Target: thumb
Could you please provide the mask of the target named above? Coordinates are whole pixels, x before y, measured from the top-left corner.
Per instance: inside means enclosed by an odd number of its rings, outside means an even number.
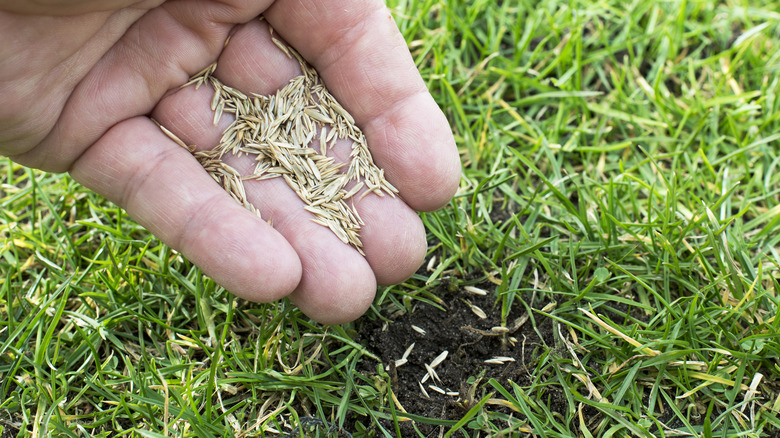
[[[94,12],[100,12],[113,11],[128,7],[137,7],[146,9],[158,6],[164,2],[164,0],[48,0],[30,1],[8,0],[0,0],[0,10],[19,14],[34,15],[66,16],[79,15]]]

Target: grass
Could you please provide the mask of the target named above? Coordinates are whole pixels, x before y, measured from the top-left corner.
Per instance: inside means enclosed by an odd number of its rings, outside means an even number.
[[[601,0],[567,2],[396,0],[388,1],[427,84],[451,122],[464,161],[463,187],[447,208],[422,216],[429,232],[431,266],[401,285],[381,289],[366,319],[385,318],[420,301],[436,302],[436,288],[493,283],[497,311],[506,316],[514,305],[532,309],[531,324],[552,323],[554,338],[537,346],[530,385],[484,380],[475,391],[475,401],[459,420],[407,416],[399,410],[383,367],[367,373],[364,365],[377,359],[357,337],[361,322],[328,328],[311,323],[288,303],[254,304],[237,300],[125,216],[124,212],[63,176],[27,170],[3,160],[0,194],[0,431],[21,436],[275,436],[297,428],[299,436],[397,436],[406,417],[437,428],[445,436],[479,436],[530,433],[536,436],[772,436],[780,431],[780,320],[776,319],[780,285],[780,1],[704,1],[636,2]],[[563,408],[551,409],[552,393],[562,394]]]

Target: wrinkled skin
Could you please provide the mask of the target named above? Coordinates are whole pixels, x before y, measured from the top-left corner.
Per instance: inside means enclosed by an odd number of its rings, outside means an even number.
[[[389,12],[380,0],[256,0],[90,1],[40,0],[36,2],[0,0],[0,101],[0,153],[23,165],[55,172],[69,172],[75,180],[121,206],[135,220],[185,256],[232,293],[249,300],[267,302],[287,296],[307,315],[327,325],[356,319],[369,307],[378,284],[392,284],[404,280],[418,268],[426,251],[424,228],[415,212],[439,209],[453,196],[459,182],[460,163],[448,123],[425,87]],[[319,71],[329,89],[352,114],[365,133],[375,160],[400,192],[398,198],[366,196],[356,206],[366,224],[361,232],[366,257],[344,244],[328,230],[311,222],[296,195],[279,179],[247,183],[248,196],[264,216],[262,221],[232,200],[199,165],[192,155],[164,135],[151,119],[159,121],[186,142],[204,150],[214,147],[229,120],[224,116],[219,126],[213,127],[209,88],[179,88],[190,76],[216,60],[219,64],[215,74],[222,82],[246,92],[271,93],[300,72],[296,62],[286,57],[270,40],[269,23],[276,34],[300,52]],[[251,171],[250,163],[237,160],[230,165]],[[344,146],[335,147],[334,156],[344,160]]]

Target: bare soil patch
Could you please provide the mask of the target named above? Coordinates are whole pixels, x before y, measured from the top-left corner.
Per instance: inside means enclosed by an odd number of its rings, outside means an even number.
[[[417,303],[412,311],[401,315],[389,322],[378,320],[366,321],[360,329],[360,338],[370,351],[380,357],[391,378],[392,389],[403,409],[409,413],[436,419],[458,420],[492,388],[485,388],[485,382],[492,378],[506,386],[510,380],[520,385],[527,385],[541,353],[554,344],[551,320],[529,315],[517,296],[504,325],[501,320],[501,305],[490,284],[477,286],[488,291],[486,295],[476,295],[461,289],[452,291],[443,286],[435,294],[443,299],[442,309],[424,302]],[[549,394],[549,405],[551,410],[563,412],[567,407],[564,395],[552,388]],[[434,368],[436,377],[430,376],[429,368],[435,359],[446,351],[446,358]],[[422,433],[432,432],[435,426],[417,424]],[[490,410],[511,412],[507,407],[491,405]],[[416,435],[407,422],[401,426],[411,435]],[[404,363],[396,365],[413,343]],[[366,364],[366,371],[377,369],[375,364]]]

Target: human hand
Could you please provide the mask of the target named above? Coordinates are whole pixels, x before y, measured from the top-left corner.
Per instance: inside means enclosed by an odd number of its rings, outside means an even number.
[[[439,208],[451,198],[459,183],[460,165],[448,123],[426,89],[391,17],[381,0],[354,0],[329,3],[303,0],[227,1],[62,1],[42,8],[30,2],[0,1],[0,32],[4,39],[0,57],[0,152],[21,164],[55,172],[70,172],[75,179],[126,209],[129,215],[231,292],[248,300],[266,302],[288,296],[306,315],[328,325],[358,318],[372,302],[377,285],[400,282],[418,269],[426,250],[424,229],[414,210],[427,211]],[[329,89],[351,113],[365,133],[376,164],[384,168],[387,179],[399,189],[399,198],[367,196],[355,204],[365,224],[361,230],[365,258],[326,229],[310,221],[301,201],[281,180],[246,181],[247,196],[262,214],[263,220],[241,207],[216,184],[191,154],[162,133],[149,117],[153,117],[186,142],[204,150],[215,147],[228,119],[212,126],[211,89],[177,88],[208,64],[218,61],[215,78],[245,92],[270,94],[298,73],[298,63],[286,57],[271,41],[266,24],[255,19],[260,14],[319,71]],[[335,156],[345,158],[336,146]],[[237,160],[234,167],[247,167]]]

